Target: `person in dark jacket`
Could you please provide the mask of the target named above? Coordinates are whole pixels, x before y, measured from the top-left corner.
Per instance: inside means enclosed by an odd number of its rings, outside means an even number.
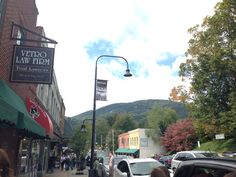
[[[65,169],[64,168],[66,157],[65,159],[65,154],[62,154],[60,160],[60,161],[61,170]]]
[[[94,168],[94,174],[95,172],[94,176],[97,177],[98,177],[98,170],[99,160],[95,155],[94,160],[93,166]]]

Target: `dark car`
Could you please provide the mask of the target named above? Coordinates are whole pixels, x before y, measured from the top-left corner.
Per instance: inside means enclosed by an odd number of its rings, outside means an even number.
[[[178,166],[174,174],[174,177],[224,177],[225,175],[233,172],[236,173],[236,161],[235,159],[217,158],[194,158],[196,159],[185,160],[187,161],[182,161]]]
[[[171,163],[173,156],[171,155],[167,155],[169,156],[161,156],[159,159],[159,161],[163,164],[168,168],[171,168]]]

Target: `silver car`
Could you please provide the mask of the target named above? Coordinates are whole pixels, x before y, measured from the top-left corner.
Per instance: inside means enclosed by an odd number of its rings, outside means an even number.
[[[216,153],[211,151],[181,151],[177,153],[176,153],[171,162],[171,169],[173,170],[177,169],[177,168],[180,163],[181,162],[189,159],[196,158],[214,157],[218,157],[220,156]]]

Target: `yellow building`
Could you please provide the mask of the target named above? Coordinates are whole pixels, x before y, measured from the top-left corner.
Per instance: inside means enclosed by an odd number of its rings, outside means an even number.
[[[127,132],[120,135],[119,136],[119,147],[116,151],[116,154],[123,154],[132,156],[137,157],[143,158],[148,157],[153,157],[155,154],[160,155],[158,154],[163,154],[165,153],[165,149],[159,144],[161,143],[155,143],[152,139],[151,137],[147,137],[146,132],[145,134],[146,129],[144,129],[139,128]],[[127,145],[125,146],[123,146],[122,141],[123,143],[122,139],[127,139],[127,135],[129,142],[125,144]]]

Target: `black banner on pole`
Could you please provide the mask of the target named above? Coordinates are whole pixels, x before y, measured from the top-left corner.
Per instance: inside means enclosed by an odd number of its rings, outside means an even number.
[[[38,47],[33,46],[29,46],[15,45],[12,59],[12,63],[10,81],[13,82],[31,83],[44,84],[51,84],[52,82],[53,71],[54,55],[54,48]]]
[[[103,101],[107,101],[107,80],[99,80],[98,78],[97,82],[96,91],[96,100]]]

